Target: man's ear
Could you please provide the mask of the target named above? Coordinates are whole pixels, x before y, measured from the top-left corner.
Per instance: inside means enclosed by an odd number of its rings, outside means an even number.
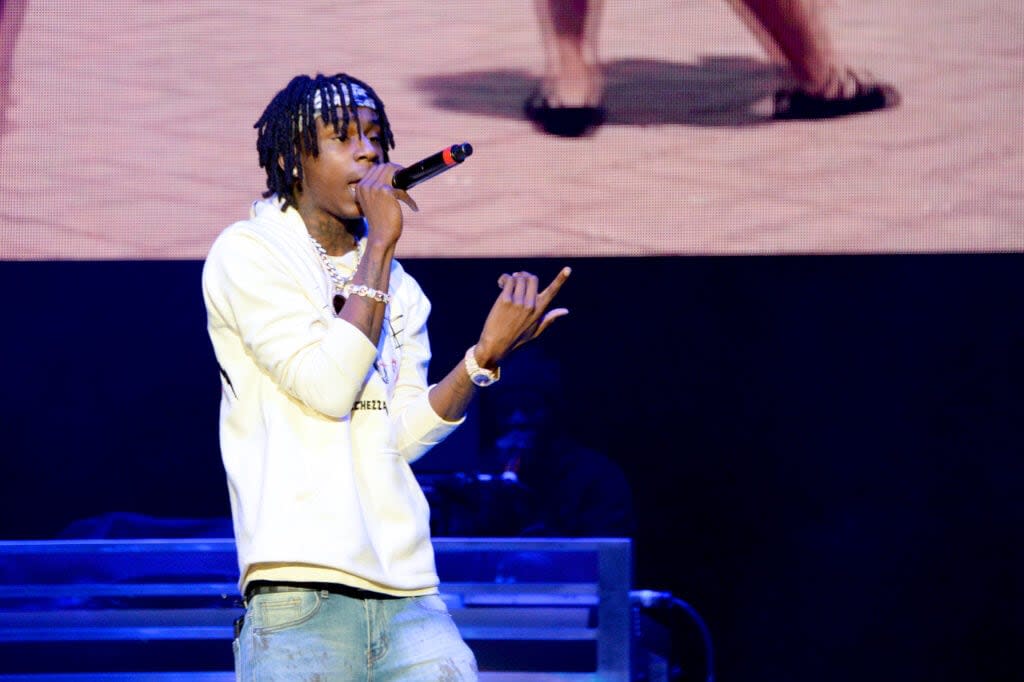
[[[281,170],[285,172],[285,162],[283,156],[279,154],[278,161],[278,165]],[[292,176],[297,178],[299,175],[299,171],[297,167],[292,169]]]

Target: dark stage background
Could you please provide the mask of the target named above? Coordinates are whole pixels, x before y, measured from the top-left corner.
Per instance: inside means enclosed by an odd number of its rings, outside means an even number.
[[[636,504],[635,586],[672,591],[699,609],[716,637],[720,680],[1012,679],[1011,652],[1024,631],[1021,600],[1024,403],[1024,295],[1020,282],[1024,255],[944,255],[520,260],[407,260],[406,265],[433,298],[432,335],[436,378],[457,361],[476,334],[496,291],[492,284],[500,271],[526,267],[549,279],[564,262],[575,270],[560,299],[573,311],[541,341],[562,362],[568,431],[617,460],[631,482]],[[229,513],[216,436],[219,382],[205,327],[197,261],[0,262],[5,324],[0,348],[8,377],[0,406],[4,475],[0,480],[0,536],[6,539],[53,537],[75,519],[118,510],[164,517],[216,517]],[[454,471],[474,464],[477,427],[473,425],[416,465],[423,474]]]

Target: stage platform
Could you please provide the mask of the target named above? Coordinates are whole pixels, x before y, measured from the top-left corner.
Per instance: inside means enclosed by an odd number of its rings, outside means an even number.
[[[61,682],[107,680],[212,682],[233,679],[231,653],[232,621],[243,611],[236,586],[238,575],[234,543],[229,539],[151,539],[0,542],[0,681]],[[631,650],[631,547],[628,539],[541,539],[441,538],[434,540],[443,597],[463,636],[477,655],[483,681],[613,681],[630,679]]]

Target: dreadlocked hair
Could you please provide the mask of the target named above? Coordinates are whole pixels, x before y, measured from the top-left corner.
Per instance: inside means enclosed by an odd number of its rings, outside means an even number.
[[[345,139],[351,120],[360,126],[359,119],[355,112],[357,100],[352,89],[353,85],[362,88],[373,101],[382,135],[383,162],[389,161],[388,151],[395,147],[394,138],[381,99],[368,84],[343,73],[332,76],[318,74],[314,77],[303,75],[294,77],[285,88],[276,94],[254,126],[258,130],[257,147],[260,166],[267,172],[267,189],[263,194],[264,199],[276,194],[284,200],[284,207],[294,204],[295,187],[303,178],[300,154],[304,150],[316,157],[319,151],[315,120],[317,115]],[[343,100],[340,106],[333,106],[336,93]],[[318,113],[314,104],[318,94],[322,106]]]

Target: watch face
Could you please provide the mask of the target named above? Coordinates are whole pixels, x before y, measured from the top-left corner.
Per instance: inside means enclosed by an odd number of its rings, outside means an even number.
[[[478,372],[471,375],[472,382],[478,386],[483,387],[488,386],[494,382],[494,379],[487,374],[482,372]]]
[[[474,354],[475,345],[467,351],[464,363],[470,379],[474,384],[480,387],[489,386],[498,380],[500,376],[500,369],[496,369],[494,372],[478,367]]]

